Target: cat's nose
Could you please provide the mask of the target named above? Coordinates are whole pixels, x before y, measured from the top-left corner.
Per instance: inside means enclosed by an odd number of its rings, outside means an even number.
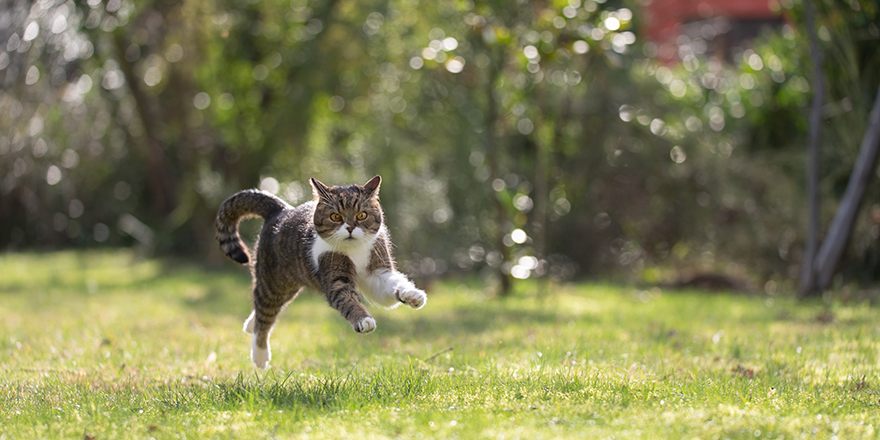
[[[354,229],[354,227],[352,226],[346,226],[346,230],[347,229],[349,233],[352,233]]]

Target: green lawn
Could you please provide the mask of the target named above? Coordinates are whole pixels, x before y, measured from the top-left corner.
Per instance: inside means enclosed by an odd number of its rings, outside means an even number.
[[[248,357],[250,339],[240,328],[249,311],[249,275],[245,269],[218,271],[176,261],[138,260],[126,251],[90,253],[0,254],[0,439],[67,438],[408,438],[483,438],[500,440],[550,438],[878,438],[880,415],[880,313],[866,304],[835,304],[830,310],[819,304],[797,304],[789,299],[689,292],[648,291],[605,285],[567,285],[539,295],[534,284],[519,285],[516,297],[504,301],[487,298],[478,284],[449,282],[426,286],[430,299],[424,309],[373,310],[379,327],[373,334],[359,335],[315,293],[306,293],[284,312],[272,338],[272,368],[266,372],[254,369]]]

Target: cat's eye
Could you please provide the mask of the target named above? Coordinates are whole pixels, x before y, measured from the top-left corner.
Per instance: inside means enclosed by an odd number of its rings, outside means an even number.
[[[366,219],[367,217],[367,213],[365,212],[361,212],[356,215],[356,219],[361,221]]]
[[[340,222],[342,221],[342,217],[340,214],[336,213],[332,213],[330,216],[330,219],[335,222]]]

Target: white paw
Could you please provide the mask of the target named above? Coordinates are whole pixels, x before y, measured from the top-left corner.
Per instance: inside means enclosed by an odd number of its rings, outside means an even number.
[[[249,334],[253,334],[254,333],[255,325],[255,312],[252,311],[250,315],[244,323],[243,327],[243,331]]]
[[[427,300],[427,296],[425,292],[419,289],[414,289],[410,290],[406,290],[399,294],[398,296],[401,302],[415,309],[420,309],[426,304]]]
[[[377,326],[374,318],[370,317],[366,317],[359,322],[354,326],[354,330],[359,333],[369,333],[375,330]]]
[[[257,368],[266,369],[271,358],[271,352],[267,349],[263,349],[257,348],[251,351],[251,358]]]
[[[268,343],[265,349],[257,347],[255,343],[252,346],[251,354],[251,358],[254,363],[256,367],[263,369],[268,368],[268,365],[271,358],[271,352]]]

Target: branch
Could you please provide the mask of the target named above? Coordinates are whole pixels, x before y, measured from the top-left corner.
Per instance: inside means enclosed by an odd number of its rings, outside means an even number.
[[[834,272],[851,234],[864,194],[872,173],[876,166],[880,149],[880,88],[868,119],[868,124],[855,165],[843,197],[833,220],[827,236],[823,242],[815,260],[814,270],[818,271],[818,289],[824,289],[829,286]]]
[[[432,360],[444,353],[446,353],[453,350],[455,348],[451,347],[449,347],[445,349],[431,355],[424,359],[423,362],[427,362]]]

